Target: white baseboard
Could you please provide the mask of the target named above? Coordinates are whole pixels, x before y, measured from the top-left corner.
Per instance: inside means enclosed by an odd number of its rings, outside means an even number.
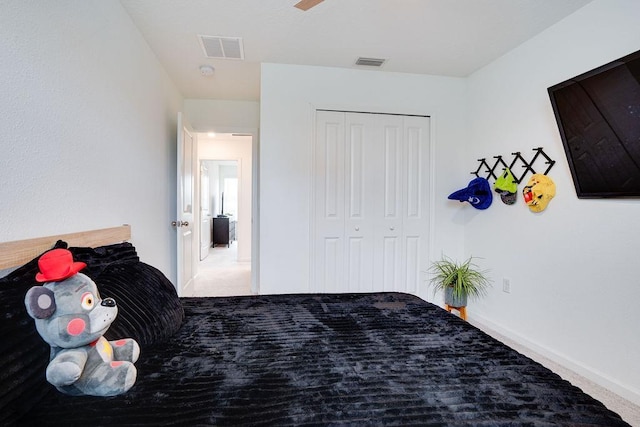
[[[640,406],[640,391],[636,390],[617,381],[604,374],[553,350],[545,346],[539,344],[509,329],[495,323],[482,316],[476,315],[469,315],[468,319],[470,323],[491,335],[491,330],[511,340],[527,349],[544,357],[589,380],[598,385],[635,404]]]
[[[182,291],[178,290],[178,296],[181,297],[192,297],[194,294],[194,286],[195,278],[199,275],[197,274],[187,283]]]

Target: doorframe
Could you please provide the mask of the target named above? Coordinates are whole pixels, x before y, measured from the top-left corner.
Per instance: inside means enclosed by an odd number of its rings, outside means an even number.
[[[196,150],[194,161],[198,166],[200,161],[198,148],[199,136],[206,133],[211,132],[222,134],[240,134],[251,137],[252,156],[251,181],[252,188],[251,205],[251,290],[254,295],[260,294],[259,271],[260,262],[259,255],[259,236],[260,232],[259,221],[259,128],[217,127],[219,128],[199,129],[194,129],[196,140]],[[195,183],[195,191],[199,196],[200,186],[199,173]],[[199,236],[201,231],[199,221],[193,221],[196,223],[194,233]],[[200,210],[200,197],[198,196],[195,203],[197,204],[196,209]]]

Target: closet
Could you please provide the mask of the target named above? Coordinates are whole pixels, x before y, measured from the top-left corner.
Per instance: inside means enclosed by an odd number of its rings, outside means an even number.
[[[313,166],[311,292],[362,292],[395,291],[416,293],[428,264],[430,197],[430,117],[327,111],[318,110],[316,114],[316,127],[313,154]]]

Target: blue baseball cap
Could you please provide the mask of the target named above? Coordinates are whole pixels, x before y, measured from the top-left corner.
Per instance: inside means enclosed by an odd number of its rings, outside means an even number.
[[[492,204],[493,197],[489,182],[484,178],[478,177],[469,182],[467,187],[454,192],[449,195],[447,199],[454,200],[458,200],[461,202],[469,202],[474,208],[482,210],[487,208]]]

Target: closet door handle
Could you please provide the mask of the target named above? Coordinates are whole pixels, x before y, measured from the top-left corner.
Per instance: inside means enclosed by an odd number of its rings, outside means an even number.
[[[356,226],[355,229],[355,231],[359,231],[360,230],[359,226]]]

